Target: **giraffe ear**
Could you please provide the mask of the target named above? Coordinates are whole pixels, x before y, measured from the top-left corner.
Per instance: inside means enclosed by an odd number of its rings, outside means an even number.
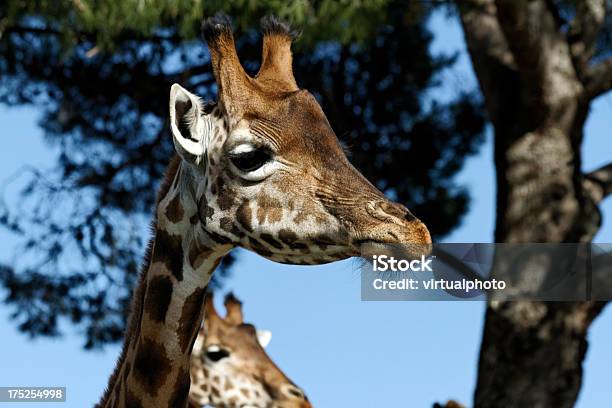
[[[202,114],[203,109],[200,99],[196,96],[177,84],[173,84],[170,91],[170,101],[169,105],[170,121],[170,125],[175,148],[178,154],[184,159],[188,161],[195,161],[197,164],[206,151],[207,135],[210,131],[212,125],[210,120],[207,116]]]
[[[272,336],[271,332],[267,330],[257,330],[256,333],[258,341],[262,348],[266,348],[269,344],[271,340]]]

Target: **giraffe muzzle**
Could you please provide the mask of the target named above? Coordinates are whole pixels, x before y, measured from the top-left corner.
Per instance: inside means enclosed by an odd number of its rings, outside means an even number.
[[[384,200],[368,202],[365,206],[365,210],[370,218],[370,227],[356,239],[353,240],[352,245],[363,257],[374,253],[379,254],[395,252],[399,249],[408,255],[416,257],[428,254],[431,250],[431,237],[427,227],[406,208],[400,204]]]

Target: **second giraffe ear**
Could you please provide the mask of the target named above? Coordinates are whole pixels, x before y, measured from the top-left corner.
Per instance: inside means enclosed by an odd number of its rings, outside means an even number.
[[[262,348],[266,348],[269,344],[271,340],[272,336],[271,332],[267,330],[257,330],[256,333],[258,341]]]
[[[199,163],[206,150],[208,139],[208,135],[212,130],[212,122],[207,116],[202,114],[202,103],[198,97],[177,84],[173,84],[171,88],[170,95],[169,111],[170,115],[170,126],[176,151],[182,158],[188,161]]]

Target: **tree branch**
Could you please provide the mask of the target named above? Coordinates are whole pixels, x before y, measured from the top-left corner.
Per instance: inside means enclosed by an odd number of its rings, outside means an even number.
[[[566,99],[575,97],[579,88],[568,44],[564,36],[558,29],[553,10],[548,7],[555,7],[542,0],[527,1],[523,0],[495,0],[499,22],[512,52],[521,75],[522,81],[528,93],[527,99],[523,101],[529,104],[535,103],[537,109],[546,112]]]
[[[513,55],[511,54],[498,21],[496,7],[493,0],[468,0],[457,4],[460,13],[465,35],[469,36],[468,47],[470,50],[479,54],[486,54],[489,60],[495,60],[497,64],[505,66],[510,69],[516,68]]]
[[[612,56],[590,67],[585,74],[585,96],[590,100],[595,98],[612,89]]]
[[[612,163],[610,163],[594,171],[584,175],[584,179],[583,186],[585,190],[591,197],[596,204],[600,203],[603,199],[612,194]]]
[[[501,107],[509,101],[515,101],[518,105],[517,92],[518,88],[517,84],[518,78],[515,61],[506,41],[504,34],[499,24],[495,5],[493,0],[472,0],[468,1],[457,1],[457,7],[459,11],[468,49],[476,75],[483,93],[491,121],[495,124],[503,121],[501,117],[510,113]]]
[[[605,0],[583,0],[577,2],[575,18],[571,21],[567,36],[571,52],[574,59],[576,68],[580,72],[586,69],[588,62],[594,53],[597,38],[605,19],[606,11]]]

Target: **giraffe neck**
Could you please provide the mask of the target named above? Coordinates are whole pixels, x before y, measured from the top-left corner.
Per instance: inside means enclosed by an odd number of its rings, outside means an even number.
[[[192,347],[201,325],[204,299],[207,285],[213,272],[223,256],[231,249],[231,245],[220,245],[210,238],[201,227],[194,196],[189,190],[184,169],[175,164],[173,181],[166,194],[162,194],[157,209],[156,229],[148,268],[143,272],[136,293],[122,355],[100,407],[186,407],[190,384],[190,358]]]

